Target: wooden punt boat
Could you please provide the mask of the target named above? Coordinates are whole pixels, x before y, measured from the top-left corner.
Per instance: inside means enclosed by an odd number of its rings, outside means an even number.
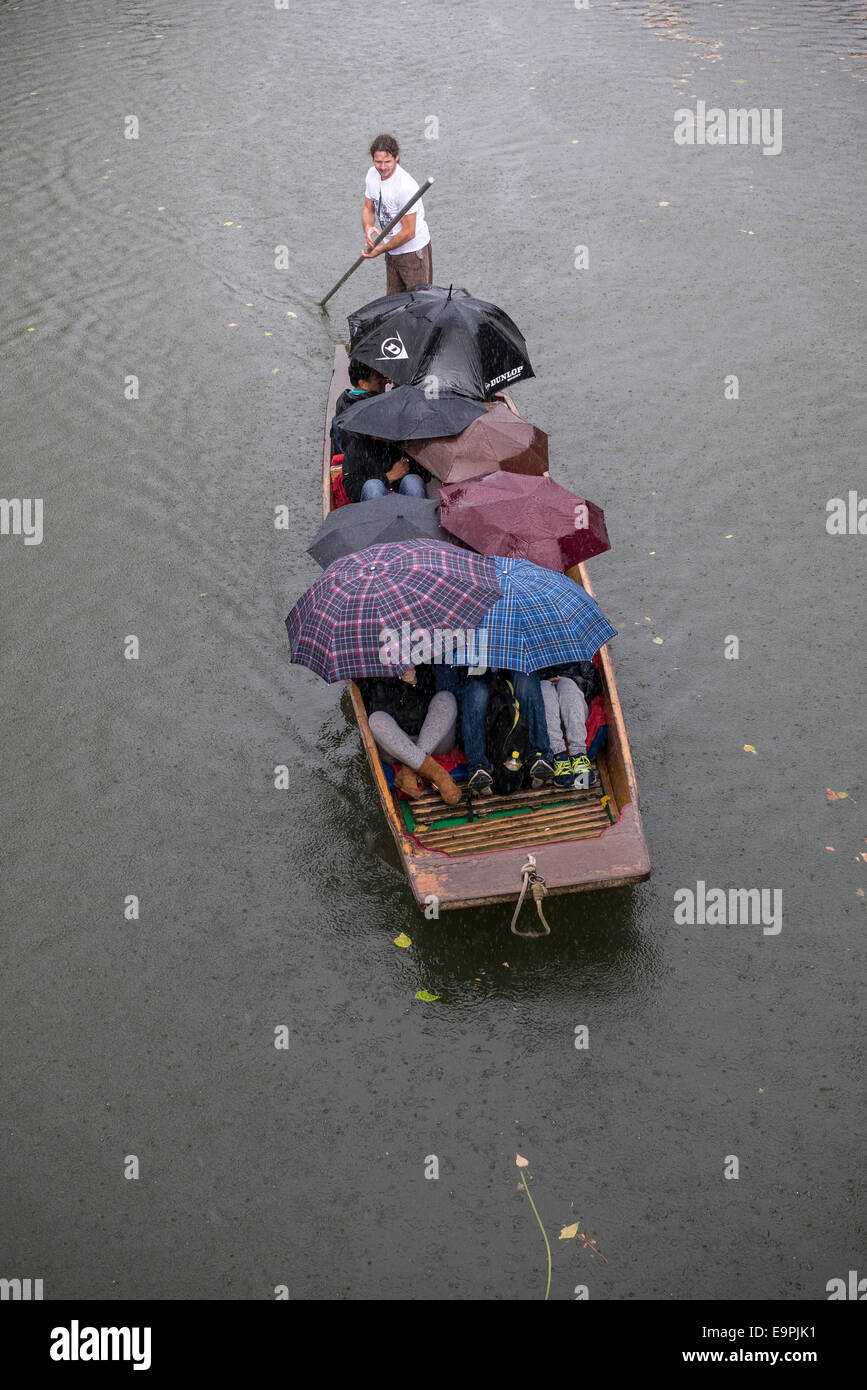
[[[599,785],[591,790],[547,788],[506,797],[474,798],[472,820],[465,802],[449,809],[433,789],[413,801],[400,800],[387,784],[357,684],[347,681],[356,718],[382,808],[417,902],[422,906],[436,897],[440,910],[514,901],[522,886],[521,870],[529,852],[536,858],[536,872],[544,878],[549,895],[635,884],[650,877],[650,864],[640,818],[637,780],[608,648],[601,651],[603,694],[609,732],[607,746],[598,756]],[[323,518],[332,508],[330,424],[338,396],[349,386],[347,348],[337,345],[325,419],[322,483]],[[566,573],[595,597],[583,564],[579,564]]]

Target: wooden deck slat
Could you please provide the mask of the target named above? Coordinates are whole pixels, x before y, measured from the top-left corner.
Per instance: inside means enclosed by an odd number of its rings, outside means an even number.
[[[420,843],[427,848],[442,848],[448,845],[450,852],[461,853],[475,852],[488,848],[500,848],[512,843],[537,842],[558,838],[564,834],[580,838],[597,836],[610,827],[610,820],[604,811],[599,810],[553,816],[540,812],[527,816],[505,818],[493,824],[465,827],[446,827],[416,832]]]
[[[540,816],[531,820],[522,817],[521,822],[503,821],[494,826],[481,826],[477,828],[445,828],[425,830],[418,837],[424,845],[446,838],[458,844],[468,846],[507,839],[514,835],[555,832],[567,825],[594,833],[608,828],[610,822],[604,814],[597,813],[579,816],[548,817]]]
[[[577,827],[572,825],[563,828],[531,831],[520,834],[516,831],[500,837],[490,837],[472,845],[451,841],[440,831],[440,837],[425,840],[425,849],[443,851],[456,858],[517,847],[530,847],[536,845],[595,839],[608,827],[602,826]]]

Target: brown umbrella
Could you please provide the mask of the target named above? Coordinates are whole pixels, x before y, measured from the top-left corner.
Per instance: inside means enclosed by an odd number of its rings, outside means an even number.
[[[542,476],[548,469],[547,434],[517,415],[502,401],[485,402],[485,412],[455,436],[408,442],[404,445],[411,456],[442,482],[459,482],[499,471]]]
[[[547,477],[528,477],[499,472],[490,476],[442,487],[440,498],[440,518],[442,527],[484,555],[523,558],[547,569],[563,571],[580,562],[611,548],[601,508],[569,491]]]

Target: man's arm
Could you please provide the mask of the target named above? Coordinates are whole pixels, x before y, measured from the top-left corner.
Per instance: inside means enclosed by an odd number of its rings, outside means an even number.
[[[371,244],[375,237],[374,226],[375,228],[375,210],[373,200],[365,196],[362,213],[362,224],[368,246]]]
[[[413,239],[415,235],[416,212],[405,214],[402,220],[400,233],[393,236],[385,243],[374,249],[367,250],[361,253],[367,258],[373,258],[387,250],[392,251],[406,242]],[[368,233],[368,244],[372,239]],[[364,212],[362,216],[364,223]]]

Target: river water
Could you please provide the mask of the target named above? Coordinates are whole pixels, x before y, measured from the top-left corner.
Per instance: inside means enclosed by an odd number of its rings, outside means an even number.
[[[270,1299],[281,1284],[293,1299],[540,1299],[546,1252],[514,1162],[525,1155],[539,1212],[552,1238],[575,1221],[606,1257],[556,1238],[551,1298],[632,1299],[814,1299],[864,1261],[862,992],[867,874],[864,573],[867,535],[828,533],[828,500],[864,497],[863,224],[867,5],[850,0],[636,0],[575,6],[381,0],[374,21],[364,7],[194,0],[22,2],[0,9],[4,247],[3,497],[43,499],[43,538],[2,535],[4,1019],[7,1093],[2,1276],[43,1277],[46,1298]],[[349,310],[385,291],[382,264],[361,267],[321,314],[316,303],[358,253],[367,142],[381,129],[398,134],[410,173],[437,180],[426,200],[437,278],[501,304],[525,331],[537,378],[514,389],[519,408],[550,434],[553,476],[604,506],[614,548],[589,566],[602,605],[619,630],[612,651],[640,782],[654,876],[640,888],[551,899],[551,939],[516,941],[500,907],[423,919],[401,874],[344,696],[287,660],[284,615],[320,571],[304,550],[319,522],[320,444],[331,359]],[[673,895],[702,883],[782,892],[782,928],[676,923]],[[675,144],[675,111],[697,105],[779,110],[782,148]],[[291,768],[291,790],[274,789],[276,765]],[[290,531],[272,525],[279,504],[290,507]]]

